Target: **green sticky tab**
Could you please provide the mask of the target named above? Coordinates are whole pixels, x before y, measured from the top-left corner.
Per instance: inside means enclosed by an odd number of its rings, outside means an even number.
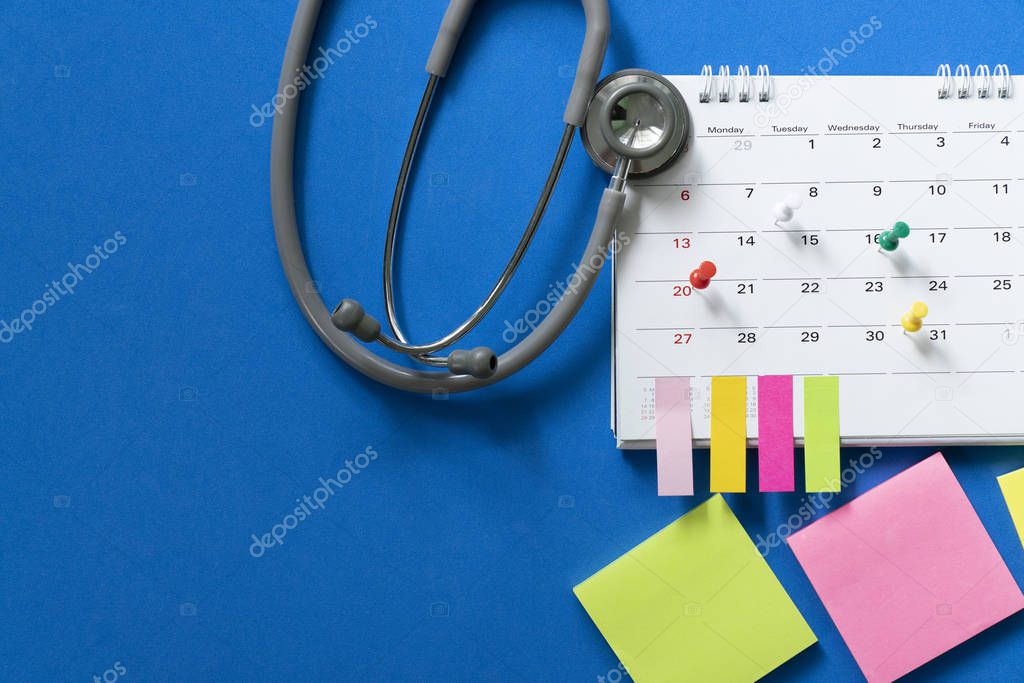
[[[841,488],[840,471],[839,378],[832,376],[822,377],[805,377],[804,384],[804,433],[805,475],[806,491],[811,492],[839,492]]]

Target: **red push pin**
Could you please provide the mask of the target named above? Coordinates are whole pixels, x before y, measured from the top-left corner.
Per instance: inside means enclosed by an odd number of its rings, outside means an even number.
[[[706,289],[717,272],[715,264],[709,261],[703,261],[690,275],[690,282],[693,288],[700,290]]]

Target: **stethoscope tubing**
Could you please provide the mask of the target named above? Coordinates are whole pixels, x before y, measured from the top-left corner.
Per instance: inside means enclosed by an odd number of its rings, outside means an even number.
[[[420,393],[458,393],[489,386],[519,371],[546,350],[569,324],[581,307],[593,287],[599,272],[587,264],[604,262],[614,228],[625,202],[625,193],[614,189],[605,189],[599,206],[594,228],[574,277],[577,287],[567,292],[542,323],[521,341],[500,356],[496,372],[488,379],[404,367],[379,356],[333,325],[331,315],[315,286],[303,251],[295,207],[294,184],[294,154],[300,95],[286,101],[273,124],[271,163],[271,196],[275,235],[283,268],[293,295],[303,315],[323,341],[338,357],[369,378],[398,389]],[[565,122],[577,128],[583,123],[590,98],[600,72],[608,37],[609,19],[606,0],[582,0],[587,17],[587,32],[575,83],[565,115]],[[322,5],[322,0],[300,0],[285,52],[278,91],[282,92],[293,76],[305,64]],[[428,65],[428,71],[438,76],[444,75],[462,29],[474,4],[473,0],[455,0],[450,4]]]

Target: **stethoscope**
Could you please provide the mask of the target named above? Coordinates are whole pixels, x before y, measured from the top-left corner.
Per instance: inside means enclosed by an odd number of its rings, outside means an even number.
[[[427,344],[411,344],[397,320],[393,274],[394,253],[402,204],[412,163],[437,86],[445,74],[476,0],[451,0],[427,63],[428,79],[401,164],[388,223],[383,268],[385,308],[390,334],[354,300],[345,299],[332,311],[328,310],[313,281],[302,248],[296,216],[293,181],[295,136],[300,96],[286,97],[273,125],[271,188],[276,239],[281,259],[291,290],[302,312],[323,341],[345,362],[374,380],[399,389],[421,393],[460,392],[488,386],[517,372],[549,347],[573,319],[590,292],[600,269],[586,264],[602,264],[624,205],[626,179],[652,176],[670,165],[683,150],[689,135],[689,120],[685,102],[676,88],[662,76],[643,70],[621,70],[598,83],[611,27],[607,0],[582,0],[586,19],[586,32],[576,76],[564,117],[566,126],[548,176],[530,220],[514,252],[486,299],[463,323],[442,338]],[[609,186],[603,192],[593,230],[573,280],[578,286],[566,291],[547,317],[527,336],[499,357],[487,347],[444,352],[474,329],[495,304],[516,271],[544,215],[577,128],[590,158],[612,176]],[[323,0],[300,0],[285,54],[278,91],[282,93],[305,64]],[[360,343],[379,343],[430,368],[416,369],[390,362]]]

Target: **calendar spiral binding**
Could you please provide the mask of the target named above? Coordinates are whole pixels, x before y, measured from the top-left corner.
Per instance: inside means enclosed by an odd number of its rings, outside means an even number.
[[[709,63],[702,66],[701,75],[704,80],[702,88],[699,94],[699,100],[702,104],[711,102],[713,96],[717,96],[717,102],[730,102],[734,91],[738,102],[750,102],[753,94],[760,103],[769,101],[771,94],[771,75],[767,65],[758,65],[754,77],[752,77],[749,65],[737,65],[735,76],[732,77],[729,65],[719,65],[716,78],[713,68]]]
[[[939,64],[936,75],[938,82],[938,99],[948,99],[954,96],[958,99],[966,99],[971,97],[974,92],[979,99],[989,98],[994,93],[995,97],[1003,99],[1012,97],[1012,81],[1008,65],[1001,63],[990,69],[989,65],[981,64],[976,66],[973,75],[969,64],[960,63],[954,72],[949,64]]]

